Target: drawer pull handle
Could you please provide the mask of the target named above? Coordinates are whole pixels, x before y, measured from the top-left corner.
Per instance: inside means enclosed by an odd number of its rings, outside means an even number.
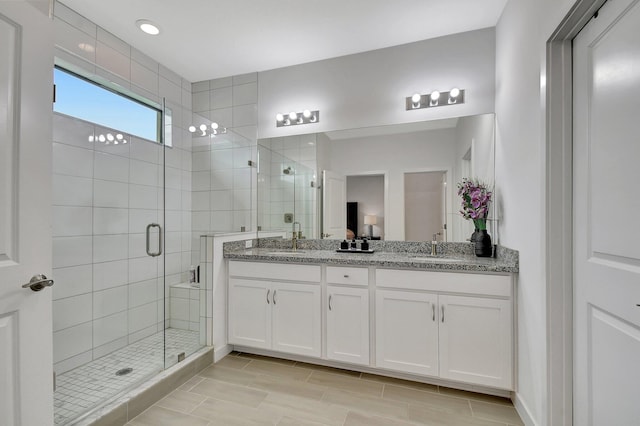
[[[267,293],[266,299],[268,304],[270,304],[269,296],[270,294],[270,288],[269,290],[268,288]]]
[[[276,294],[277,290],[274,290],[273,297],[273,304],[276,305]]]
[[[445,321],[445,307],[443,304],[441,307],[441,313],[442,317],[441,320],[443,324]]]
[[[344,278],[349,278],[349,275],[346,275],[345,273]]]
[[[329,295],[328,306],[330,311],[332,311],[332,307],[331,303],[332,299],[332,295]]]
[[[435,304],[432,303],[432,321],[436,322],[435,321]]]

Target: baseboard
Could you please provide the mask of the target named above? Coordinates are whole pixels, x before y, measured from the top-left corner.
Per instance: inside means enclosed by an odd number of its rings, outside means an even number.
[[[521,398],[520,394],[516,393],[513,400],[514,406],[518,414],[526,426],[538,426],[538,423],[535,422],[528,407]]]
[[[233,351],[233,346],[228,344],[225,345],[220,347],[221,348],[215,347],[214,350],[214,355],[213,353],[214,358],[213,362],[216,363]]]

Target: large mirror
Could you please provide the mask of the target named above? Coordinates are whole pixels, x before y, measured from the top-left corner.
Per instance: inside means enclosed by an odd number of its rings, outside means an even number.
[[[457,183],[466,177],[478,179],[492,186],[495,182],[494,137],[494,113],[457,118],[265,139],[258,140],[259,163],[258,178],[258,230],[291,232],[300,228],[302,237],[344,239],[348,229],[356,235],[386,240],[417,241],[431,241],[435,233],[439,241],[467,241],[473,231],[473,224],[459,216],[460,200],[457,194]]]

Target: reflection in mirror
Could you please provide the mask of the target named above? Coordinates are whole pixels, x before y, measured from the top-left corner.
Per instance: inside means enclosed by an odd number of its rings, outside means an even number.
[[[476,178],[494,186],[494,113],[474,116],[397,125],[392,125],[259,140],[260,151],[278,152],[280,163],[272,169],[282,171],[289,162],[298,162],[307,169],[310,177],[306,183],[317,182],[318,171],[328,170],[333,174],[348,177],[347,182],[356,177],[370,177],[377,176],[383,180],[383,200],[365,197],[370,189],[358,188],[358,182],[347,184],[344,214],[347,214],[347,201],[358,202],[357,235],[369,235],[369,225],[364,224],[364,216],[376,216],[376,224],[371,226],[374,235],[387,240],[430,241],[433,235],[439,233],[438,241],[466,241],[473,231],[473,224],[459,215],[460,202],[457,192],[457,184],[465,177]],[[316,238],[323,234],[322,198],[332,197],[329,192],[321,196],[322,191],[309,190],[307,195],[301,190],[300,197],[312,199],[303,216],[297,213],[295,220],[301,222],[307,237]],[[304,199],[297,200],[295,191],[284,192],[260,182],[258,189],[258,199],[269,197],[291,209]],[[285,216],[266,218],[265,209],[275,211],[274,215],[282,215],[284,211],[259,202],[258,225],[263,230],[291,230],[282,221]],[[329,235],[333,239],[343,239],[344,235]],[[287,179],[277,176],[278,181]]]

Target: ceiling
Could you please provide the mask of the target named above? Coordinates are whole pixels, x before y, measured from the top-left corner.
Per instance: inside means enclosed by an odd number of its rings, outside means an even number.
[[[495,26],[508,0],[161,0],[60,0],[66,5],[192,82],[283,67],[423,40],[440,36]],[[145,35],[134,25],[137,19],[148,19],[160,25],[161,34],[157,36]]]

